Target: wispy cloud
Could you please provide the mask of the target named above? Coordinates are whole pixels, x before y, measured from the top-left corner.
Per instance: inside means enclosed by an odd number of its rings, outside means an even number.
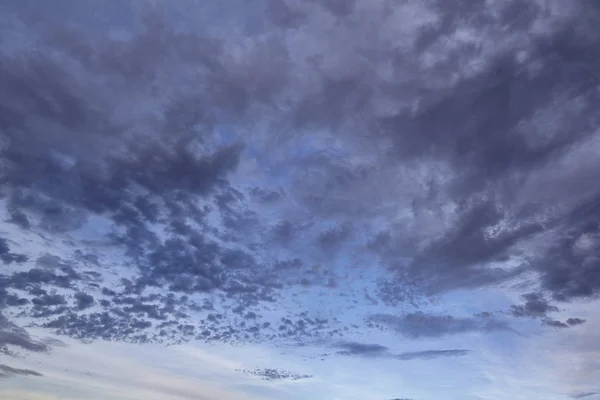
[[[29,376],[42,376],[42,374],[38,372],[32,370],[15,368],[2,364],[0,364],[0,378],[14,376],[14,375]]]

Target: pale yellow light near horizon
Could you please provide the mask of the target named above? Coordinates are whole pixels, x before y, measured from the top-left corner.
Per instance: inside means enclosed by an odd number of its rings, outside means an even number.
[[[260,381],[242,375],[237,377],[234,367],[236,362],[224,359],[213,353],[196,349],[188,355],[180,348],[155,345],[135,345],[120,343],[99,342],[85,344],[74,340],[67,339],[67,346],[56,348],[49,354],[29,354],[25,357],[8,360],[13,367],[32,369],[42,374],[42,377],[11,377],[0,381],[0,399],[13,400],[97,400],[136,400],[140,398],[151,400],[181,399],[186,400],[262,400],[260,396],[245,394],[227,387],[233,380],[244,380],[260,386]]]

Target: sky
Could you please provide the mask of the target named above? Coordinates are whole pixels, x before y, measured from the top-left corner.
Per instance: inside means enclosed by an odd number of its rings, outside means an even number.
[[[102,0],[7,0],[0,2],[0,398],[11,400],[284,400],[519,400],[600,399],[600,142],[600,5],[586,0]]]

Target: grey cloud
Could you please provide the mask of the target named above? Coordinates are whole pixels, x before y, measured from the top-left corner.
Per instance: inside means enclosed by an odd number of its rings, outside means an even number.
[[[44,294],[41,296],[33,299],[32,302],[35,306],[42,308],[44,307],[64,305],[68,303],[63,296],[58,294],[52,295]]]
[[[5,316],[0,313],[0,353],[12,354],[8,346],[14,346],[24,350],[38,352],[46,352],[50,350],[50,348],[47,344],[35,340],[28,334],[26,330],[9,321]]]
[[[583,324],[587,321],[586,320],[581,318],[568,318],[566,321],[566,323],[570,326],[575,326]]]
[[[445,357],[456,357],[468,355],[470,352],[469,350],[459,349],[454,349],[450,350],[430,350],[415,352],[407,352],[399,354],[393,357],[402,360],[406,360],[423,359],[427,360]]]
[[[142,295],[146,289],[159,287],[181,294],[218,294],[245,308],[274,301],[279,290],[289,284],[308,284],[331,276],[305,277],[313,266],[326,261],[345,244],[352,244],[361,264],[384,265],[386,276],[379,283],[378,296],[388,304],[411,303],[448,291],[510,282],[534,271],[541,286],[556,302],[598,296],[600,292],[596,159],[579,154],[596,136],[599,47],[594,36],[600,11],[579,0],[585,18],[560,5],[543,12],[533,1],[514,0],[487,7],[481,2],[453,2],[307,1],[274,0],[264,3],[268,20],[255,21],[257,34],[245,32],[243,44],[237,33],[220,37],[182,29],[160,9],[150,9],[140,16],[142,28],[122,41],[49,22],[41,28],[16,23],[22,41],[13,43],[14,56],[0,54],[0,109],[2,188],[13,224],[31,231],[65,232],[81,227],[91,213],[115,224],[110,243],[126,249],[135,276],[121,289],[101,293],[113,297]],[[73,310],[47,322],[64,332],[87,337],[102,337],[101,324],[117,321],[109,337],[138,337],[149,321],[125,319],[127,312],[162,318],[172,312],[159,312],[148,301],[116,306],[93,294],[116,311],[82,316]],[[509,329],[498,318],[465,318],[413,313],[403,317],[377,316],[371,319],[409,337],[434,337],[453,333]],[[39,306],[53,299],[41,291],[44,285],[79,291],[83,274],[58,260],[58,269],[41,266],[2,278],[8,287],[34,292]],[[514,314],[543,317],[556,306],[533,298],[511,309]],[[268,189],[253,191],[252,163],[263,181],[284,182],[279,197]],[[212,337],[233,337],[248,325],[232,333],[219,324],[201,327]],[[24,262],[27,256],[14,253],[0,241],[0,256],[4,263]],[[273,334],[303,335],[307,324],[303,318]],[[233,124],[232,134],[215,134],[217,124]],[[471,43],[462,40],[464,30],[474,32]],[[80,306],[87,307],[91,299],[80,296]],[[306,131],[324,132],[317,141]],[[29,42],[42,44],[31,54]]]
[[[59,270],[69,270],[69,263],[65,262],[61,257],[48,253],[36,258],[36,266],[40,268],[54,269]]]
[[[389,350],[387,347],[377,344],[370,344],[355,342],[343,342],[336,345],[336,347],[342,349],[341,354],[352,355],[377,356],[386,355]]]
[[[36,371],[31,370],[27,369],[20,369],[11,367],[7,365],[1,364],[0,365],[0,378],[4,378],[17,375],[24,376],[43,376],[42,374]]]
[[[585,319],[577,318],[569,318],[564,322],[556,320],[549,318],[545,318],[541,320],[543,324],[556,328],[567,328],[583,324],[587,321]]]
[[[74,282],[80,279],[80,275],[71,268],[68,267],[58,273],[47,269],[33,268],[23,272],[17,272],[7,277],[8,285],[21,290],[33,290],[41,284],[50,285],[62,288],[71,288]]]
[[[489,332],[507,330],[511,329],[505,321],[493,318],[459,318],[448,315],[439,315],[417,312],[407,314],[403,316],[397,316],[386,314],[378,314],[370,317],[369,321],[373,323],[381,324],[394,330],[402,335],[410,338],[431,337],[440,337],[448,335],[472,332]]]
[[[28,229],[32,226],[26,214],[20,211],[12,211],[10,214],[10,218],[6,221],[12,223],[22,228],[23,229]]]
[[[350,226],[340,226],[325,230],[318,235],[317,240],[318,245],[326,249],[331,250],[338,245],[347,241],[352,234],[352,230]]]
[[[512,305],[510,311],[513,316],[518,317],[544,317],[550,312],[554,312],[558,311],[558,307],[552,305],[539,293],[531,293],[523,295],[523,297],[526,301],[523,305]]]
[[[349,355],[375,357],[392,358],[399,360],[406,361],[418,359],[424,360],[428,360],[445,357],[456,357],[468,355],[471,350],[459,349],[431,350],[398,353],[398,354],[391,352],[387,347],[377,344],[373,344],[354,342],[342,342],[335,345],[335,347],[342,349],[337,353],[343,355]]]
[[[75,294],[75,296],[76,304],[78,309],[81,310],[86,309],[90,307],[94,304],[94,297],[91,295],[85,293],[79,292]]]
[[[0,259],[4,264],[19,263],[23,263],[29,260],[27,255],[14,253],[10,251],[10,247],[7,240],[8,239],[0,238]]]
[[[567,328],[570,326],[569,325],[565,323],[560,321],[547,318],[546,318],[542,320],[543,325],[544,324],[555,328]]]
[[[571,398],[576,399],[580,399],[590,397],[595,395],[599,393],[597,392],[582,392],[578,393],[575,393],[570,396]]]
[[[295,381],[303,379],[308,379],[314,377],[311,375],[294,373],[286,370],[270,368],[262,369],[257,368],[253,370],[237,370],[251,375],[262,377],[261,378],[268,381],[283,380],[290,380]]]

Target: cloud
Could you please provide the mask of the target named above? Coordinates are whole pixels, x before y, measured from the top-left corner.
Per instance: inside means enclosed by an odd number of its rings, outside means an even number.
[[[373,315],[368,319],[373,323],[380,324],[393,330],[408,338],[437,337],[462,333],[475,332],[487,332],[509,330],[509,326],[505,321],[494,318],[483,318],[479,317],[469,318],[459,318],[448,315],[442,315],[430,314],[422,312],[416,312],[407,314],[403,316],[397,316],[386,314]]]
[[[416,351],[397,353],[391,352],[388,347],[377,344],[373,344],[354,342],[343,342],[338,344],[334,347],[343,349],[336,354],[344,355],[388,358],[392,358],[398,360],[406,361],[418,359],[424,360],[428,360],[445,357],[456,357],[468,355],[471,350],[459,349],[431,350]]]
[[[544,318],[542,321],[543,324],[556,328],[566,328],[583,324],[587,321],[586,320],[579,318],[569,318],[564,322],[556,320],[549,318]]]
[[[32,370],[27,369],[23,369],[13,368],[9,366],[2,364],[0,364],[0,378],[4,378],[13,376],[17,375],[26,376],[44,376],[40,373]]]
[[[566,321],[566,323],[570,326],[575,326],[583,324],[587,321],[586,320],[581,318],[568,318]]]
[[[458,357],[467,355],[471,352],[469,350],[459,349],[454,349],[450,350],[430,350],[414,352],[410,352],[400,353],[394,357],[401,360],[407,360],[422,359],[426,360],[444,357]]]
[[[308,379],[314,377],[311,375],[293,373],[289,371],[278,369],[268,368],[266,369],[243,370],[239,370],[239,371],[252,375],[260,377],[265,380],[269,381],[284,380],[288,380],[295,381],[303,379]]]
[[[580,393],[576,393],[571,395],[571,398],[576,399],[586,398],[594,395],[598,393],[596,392],[582,392]]]
[[[94,303],[94,297],[88,294],[79,292],[75,294],[75,299],[77,304],[77,308],[81,310],[91,307]]]
[[[50,346],[42,342],[34,340],[27,332],[24,328],[18,326],[8,320],[5,316],[0,313],[0,352],[10,355],[13,354],[10,347],[17,347],[23,350],[37,352],[46,352],[50,350]]]
[[[2,276],[2,287],[31,295],[11,293],[2,304],[39,319],[42,325],[77,338],[123,340],[294,341],[322,340],[340,336],[348,326],[320,316],[269,316],[266,310],[296,289],[343,293],[352,278],[338,263],[369,266],[360,280],[383,305],[419,305],[419,301],[459,289],[482,288],[530,279],[556,303],[599,296],[598,264],[600,254],[596,143],[597,95],[595,90],[598,50],[595,28],[599,10],[582,1],[570,6],[554,0],[545,10],[535,1],[517,0],[469,8],[470,19],[462,6],[439,1],[390,4],[385,1],[276,1],[260,3],[261,23],[244,22],[236,33],[190,28],[183,21],[203,13],[196,9],[149,7],[136,11],[140,26],[122,25],[125,36],[91,35],[84,28],[43,20],[35,27],[18,8],[7,14],[7,31],[16,38],[0,54],[1,189],[8,222],[25,238],[45,236],[49,242],[70,234],[74,250],[86,252],[99,242],[112,260],[97,261],[94,271],[79,257],[42,255],[31,269],[26,255],[14,251],[12,242],[0,240],[0,258],[7,266],[25,265]],[[409,339],[510,329],[505,321],[494,318],[464,318],[410,311],[406,316],[376,315],[367,321],[391,328]],[[510,310],[513,315],[543,318],[549,325],[577,324],[546,319],[558,306],[531,292]],[[123,279],[116,282],[106,267],[118,258]],[[78,239],[92,230],[98,236],[92,241]],[[189,321],[195,312],[203,315],[198,325]],[[369,353],[369,349],[349,348],[344,351]]]
[[[18,254],[10,252],[10,248],[7,239],[0,238],[0,260],[2,260],[4,264],[19,263],[23,263],[27,261],[28,257],[23,254]]]
[[[550,304],[541,294],[537,293],[531,293],[523,295],[523,297],[526,301],[525,304],[516,306],[515,305],[511,306],[511,314],[516,317],[542,317],[546,316],[550,312],[554,312],[559,311],[557,307]]]
[[[377,344],[369,344],[354,342],[344,342],[336,345],[336,347],[342,349],[341,354],[352,355],[377,356],[383,355],[387,354],[389,350],[387,347]]]

